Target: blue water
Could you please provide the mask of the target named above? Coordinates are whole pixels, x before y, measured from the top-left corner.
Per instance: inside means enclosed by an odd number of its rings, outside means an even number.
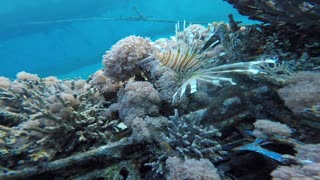
[[[215,21],[228,21],[227,15],[232,13],[236,20],[240,20],[244,23],[253,23],[245,17],[241,16],[227,3],[222,0],[150,0],[146,1],[140,0],[43,0],[2,0],[0,8],[0,76],[6,76],[11,78],[15,78],[16,73],[20,71],[25,71],[36,74],[42,77],[53,75],[62,78],[70,78],[79,77],[86,78],[98,69],[102,68],[101,61],[101,56],[115,43],[119,40],[129,35],[138,35],[155,39],[164,36],[173,35],[174,31],[174,22],[184,20],[195,23],[205,23]],[[136,19],[130,22],[128,18],[137,18],[139,14],[151,21],[147,21]],[[167,22],[152,21],[153,20],[163,20]],[[123,18],[128,20],[119,20],[119,18]]]

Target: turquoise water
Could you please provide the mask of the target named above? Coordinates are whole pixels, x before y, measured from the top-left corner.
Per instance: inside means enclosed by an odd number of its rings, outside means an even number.
[[[19,0],[5,0],[0,7],[0,55],[1,59],[0,76],[6,76],[13,79],[18,71],[25,71],[36,74],[42,77],[53,75],[62,78],[70,78],[79,77],[86,78],[91,74],[102,67],[101,62],[101,56],[115,43],[119,40],[129,35],[137,35],[147,37],[153,39],[174,34],[174,26],[175,22],[184,20],[194,23],[206,23],[214,21],[227,21],[227,14],[234,14],[235,19],[243,21],[245,23],[252,23],[245,18],[241,16],[227,3],[221,0],[150,0],[146,1],[130,0],[120,0],[116,1],[106,0],[70,0],[66,1],[58,0],[44,0],[40,1],[32,0],[27,1]]]

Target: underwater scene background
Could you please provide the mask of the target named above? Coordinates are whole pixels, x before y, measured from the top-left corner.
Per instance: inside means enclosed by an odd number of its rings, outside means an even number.
[[[0,179],[97,179],[117,179],[138,180],[142,179],[195,180],[273,179],[277,180],[298,179],[320,179],[320,43],[320,3],[312,0],[265,0],[225,0],[197,1],[193,0],[147,1],[119,0],[73,1],[49,0],[38,2],[13,0],[0,3],[0,53],[1,57],[0,76]]]
[[[182,2],[178,0],[168,1],[170,0],[159,1],[155,0],[143,1],[121,0],[122,1],[103,0],[85,1],[87,0],[73,1],[46,0],[40,2],[34,1],[24,2],[19,0],[3,1],[0,10],[0,51],[1,61],[0,74],[10,77],[15,77],[16,73],[23,70],[37,74],[41,77],[52,75],[64,78],[81,77],[86,78],[96,69],[101,67],[101,55],[117,41],[122,38],[131,35],[137,35],[156,39],[160,37],[170,36],[174,35],[174,26],[176,22],[185,20],[192,23],[201,23],[206,24],[211,21],[220,21],[227,20],[226,14],[233,13],[238,19],[247,21],[247,18],[239,15],[228,3],[221,1],[207,1],[197,2],[193,0],[187,0]]]

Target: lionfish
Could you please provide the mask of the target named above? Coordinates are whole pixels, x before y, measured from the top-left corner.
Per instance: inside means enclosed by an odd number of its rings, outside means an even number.
[[[215,58],[211,59],[206,58],[206,53],[215,46],[219,44],[219,40],[214,41],[215,31],[213,25],[209,24],[208,30],[204,31],[199,28],[189,33],[182,34],[187,30],[185,20],[183,26],[183,31],[180,31],[179,21],[176,25],[176,32],[175,37],[173,37],[176,46],[154,54],[154,57],[159,60],[161,64],[172,69],[177,73],[180,86],[173,96],[173,102],[177,101],[177,98],[180,93],[180,100],[185,93],[189,85],[191,94],[197,91],[197,81],[204,81],[215,85],[220,86],[222,81],[228,82],[233,85],[237,84],[230,78],[222,76],[222,74],[229,73],[235,73],[256,74],[260,72],[256,65],[263,64],[275,63],[275,60],[270,59],[247,62],[240,62],[231,64],[217,65]],[[208,33],[204,39],[202,35],[204,33]],[[199,42],[202,42],[202,48],[199,48]]]

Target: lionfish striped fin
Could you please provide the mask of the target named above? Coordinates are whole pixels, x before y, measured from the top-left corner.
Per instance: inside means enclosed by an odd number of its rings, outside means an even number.
[[[155,54],[155,57],[164,65],[178,72],[185,71],[191,69],[197,68],[199,65],[199,60],[197,59],[197,55],[193,54],[188,53],[190,52],[184,53],[182,53],[182,52],[178,50],[179,51],[174,51],[160,52]]]

